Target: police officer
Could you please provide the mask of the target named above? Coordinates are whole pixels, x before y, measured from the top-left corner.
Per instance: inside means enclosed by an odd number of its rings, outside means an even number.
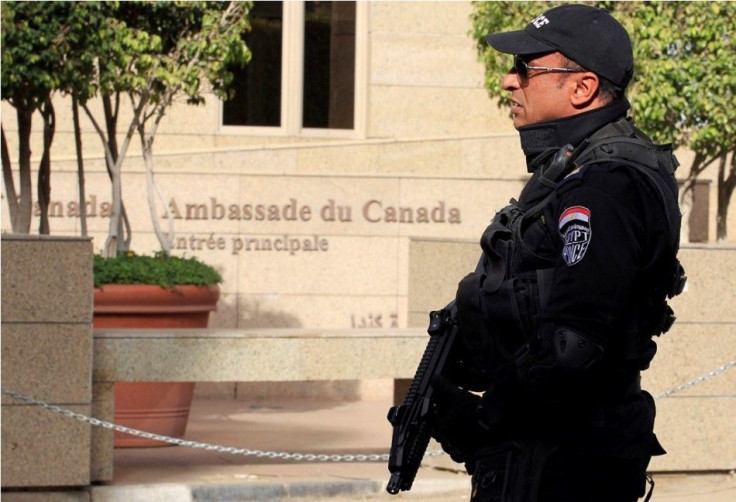
[[[472,474],[472,501],[615,502],[635,501],[646,492],[646,470],[651,457],[665,453],[653,432],[655,408],[652,396],[640,388],[640,372],[648,367],[657,347],[652,338],[666,332],[674,318],[665,300],[681,291],[685,277],[676,257],[679,243],[680,217],[674,173],[677,163],[669,146],[654,145],[626,116],[630,105],[623,94],[633,74],[633,51],[627,31],[606,11],[583,5],[566,5],[545,11],[522,30],[488,35],[485,40],[495,49],[513,56],[513,66],[503,79],[503,88],[510,93],[511,113],[532,176],[517,199],[497,213],[481,238],[482,256],[478,269],[459,282],[455,303],[461,339],[449,374],[434,381],[441,418],[434,435],[448,453]]]

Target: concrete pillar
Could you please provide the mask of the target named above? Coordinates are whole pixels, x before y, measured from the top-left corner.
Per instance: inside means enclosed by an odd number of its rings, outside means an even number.
[[[91,240],[86,238],[2,235],[2,387],[89,416],[91,407],[93,273]],[[91,429],[90,424],[2,395],[2,488],[81,486],[90,485],[90,461]]]

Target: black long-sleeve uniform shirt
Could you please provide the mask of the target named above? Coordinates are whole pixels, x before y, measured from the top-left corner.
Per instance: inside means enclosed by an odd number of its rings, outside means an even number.
[[[661,451],[652,433],[655,410],[651,396],[640,391],[639,369],[625,366],[632,328],[652,290],[662,284],[661,273],[674,258],[677,244],[663,199],[645,176],[629,165],[614,160],[587,165],[563,180],[545,206],[541,217],[522,232],[524,243],[537,254],[547,258],[553,265],[546,275],[548,283],[540,314],[538,331],[527,344],[523,363],[516,361],[500,369],[494,386],[486,394],[486,408],[503,408],[501,429],[506,428],[511,436],[571,441],[599,452],[609,450],[612,454],[633,456]],[[533,127],[531,142],[545,149],[558,148],[567,143],[575,145],[626,110],[629,104],[624,101],[603,109],[553,123]],[[573,330],[598,348],[602,356],[583,368],[571,368],[554,360],[554,333],[560,329]]]

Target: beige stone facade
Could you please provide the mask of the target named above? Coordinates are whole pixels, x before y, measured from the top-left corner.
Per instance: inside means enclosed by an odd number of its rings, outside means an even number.
[[[223,297],[213,323],[225,327],[274,326],[350,327],[371,324],[406,326],[408,241],[412,237],[471,238],[481,232],[492,212],[520,188],[525,173],[515,134],[504,114],[482,89],[483,69],[476,59],[472,40],[468,37],[470,6],[465,3],[411,3],[377,2],[360,6],[364,29],[359,44],[365,54],[362,66],[362,121],[354,131],[306,131],[296,134],[220,126],[220,104],[212,97],[204,107],[176,106],[162,124],[155,146],[156,178],[167,205],[174,209],[177,253],[197,256],[219,267],[225,278]],[[52,154],[52,234],[78,234],[76,164],[68,102],[60,98],[56,107],[58,124]],[[88,121],[84,121],[88,219],[96,251],[102,248],[108,223],[110,191],[98,142]],[[133,249],[144,254],[157,249],[146,201],[145,177],[139,147],[134,141],[123,170],[125,202],[134,229]],[[3,101],[3,123],[14,152],[13,111]],[[3,229],[9,229],[7,211],[3,211]]]
[[[526,174],[517,136],[505,114],[486,96],[482,63],[477,62],[473,39],[469,37],[471,5],[466,2],[361,2],[358,11],[358,68],[356,126],[354,131],[303,130],[291,135],[280,129],[223,127],[220,122],[221,104],[213,97],[201,108],[177,104],[162,124],[155,146],[155,170],[163,201],[175,212],[176,253],[194,255],[216,265],[224,273],[223,296],[213,324],[225,327],[272,326],[315,326],[340,328],[373,324],[406,326],[408,243],[411,238],[476,239],[496,209],[518,193]],[[76,164],[68,102],[59,97],[56,108],[58,125],[52,153],[52,234],[78,235]],[[86,187],[90,229],[96,251],[103,247],[109,216],[110,185],[105,174],[99,142],[85,118]],[[123,171],[125,202],[133,227],[133,249],[144,254],[157,249],[146,201],[145,176],[135,137]],[[14,112],[3,101],[3,127],[15,153]],[[156,210],[165,228],[164,203]],[[3,211],[3,230],[9,229],[7,210]],[[709,225],[716,221],[711,203]]]

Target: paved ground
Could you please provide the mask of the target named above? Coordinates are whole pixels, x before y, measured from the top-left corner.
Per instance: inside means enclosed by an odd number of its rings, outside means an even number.
[[[114,484],[93,488],[93,502],[165,502],[265,500],[326,500],[340,502],[360,500],[437,502],[468,500],[468,476],[458,472],[447,456],[432,457],[420,470],[412,490],[392,497],[384,491],[388,473],[385,462],[300,462],[240,456],[181,447],[116,449]],[[229,446],[278,452],[321,453],[333,455],[385,453],[389,449],[391,429],[385,417],[389,402],[369,401],[344,403],[300,400],[259,403],[213,400],[199,400],[194,403],[186,439]],[[664,475],[655,473],[656,490],[652,502],[736,502],[736,478],[733,474],[701,475]]]
[[[695,476],[689,475],[658,475],[656,481],[656,489],[652,498],[651,502],[736,502],[736,482],[733,475],[718,475],[708,474]],[[394,496],[382,493],[371,494],[361,498],[349,497],[332,497],[329,502],[344,502],[360,500],[381,501],[402,501],[443,502],[468,501],[468,491],[456,491],[440,493],[415,493],[411,492]]]

